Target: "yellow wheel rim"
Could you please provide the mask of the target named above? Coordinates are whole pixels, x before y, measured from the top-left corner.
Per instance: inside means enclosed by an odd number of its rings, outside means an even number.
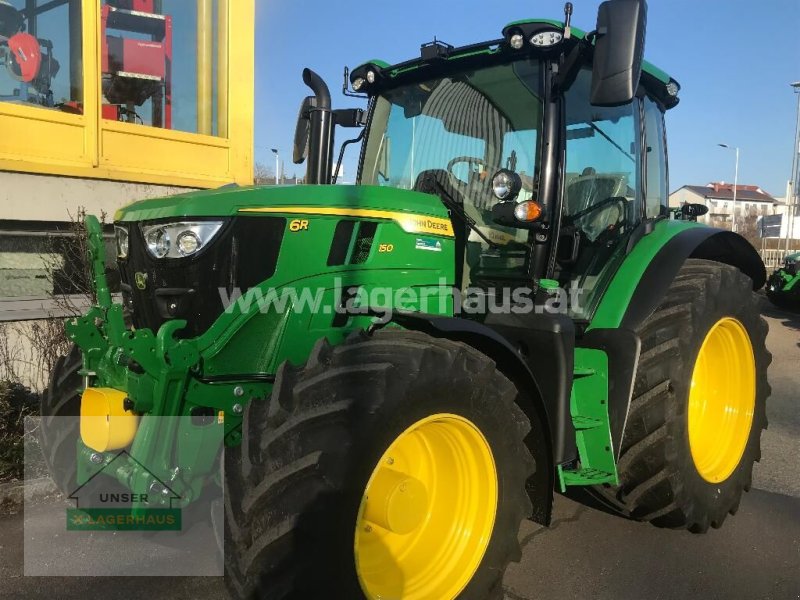
[[[688,427],[691,452],[696,469],[705,480],[711,483],[719,483],[727,479],[739,464],[746,448],[753,420],[756,390],[755,379],[755,362],[752,344],[745,328],[738,320],[727,317],[717,322],[709,331],[700,349],[692,376],[688,412]]]
[[[437,414],[417,422],[400,435],[382,456],[366,487],[357,522],[354,547],[357,572],[362,589],[369,599],[427,599],[446,600],[454,598],[465,588],[479,567],[491,537],[498,503],[498,478],[490,446],[478,428],[469,420],[453,414]]]

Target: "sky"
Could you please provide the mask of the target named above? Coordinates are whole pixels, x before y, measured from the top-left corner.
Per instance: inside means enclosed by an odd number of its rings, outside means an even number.
[[[645,57],[681,83],[680,104],[666,114],[670,163],[670,192],[684,185],[734,180],[735,152],[718,147],[718,142],[740,147],[739,184],[758,185],[774,196],[783,197],[791,172],[798,98],[789,84],[800,80],[800,0],[652,0],[648,5],[648,25]],[[300,102],[309,92],[300,79],[303,67],[309,67],[321,74],[331,88],[334,108],[363,107],[365,102],[341,95],[343,66],[353,67],[376,57],[392,64],[419,56],[419,45],[436,38],[457,46],[499,38],[505,23],[524,18],[563,18],[563,0],[512,0],[441,2],[418,0],[367,3],[348,0],[256,0],[256,160],[274,171],[275,158],[270,149],[278,147],[288,175],[305,173],[305,165],[296,166],[290,161],[294,127]],[[573,25],[587,31],[594,29],[599,0],[574,0]],[[344,181],[353,181],[358,152],[351,148],[346,156]],[[349,137],[354,130],[337,129],[337,145]]]

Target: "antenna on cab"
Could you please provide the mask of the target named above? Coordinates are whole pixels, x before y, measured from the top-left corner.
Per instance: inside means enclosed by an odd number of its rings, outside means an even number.
[[[565,26],[563,35],[563,39],[569,39],[571,36],[571,19],[573,11],[573,5],[571,2],[567,2],[564,7],[565,19]]]

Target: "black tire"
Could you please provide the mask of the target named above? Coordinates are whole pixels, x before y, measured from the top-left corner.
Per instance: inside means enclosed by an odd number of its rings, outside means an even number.
[[[771,390],[766,375],[772,357],[766,348],[767,324],[760,314],[760,297],[752,291],[752,280],[734,267],[710,261],[690,259],[684,265],[671,285],[662,304],[638,329],[642,342],[642,351],[618,466],[620,485],[593,488],[611,510],[661,527],[684,528],[699,534],[721,526],[727,515],[737,512],[742,492],[751,488],[753,462],[760,460],[760,436],[767,425],[766,402]],[[693,461],[689,444],[687,410],[692,371],[701,345],[711,327],[722,317],[734,317],[745,327],[754,350],[756,374],[756,401],[752,425],[744,453],[733,473],[721,483],[711,484],[698,473]]]
[[[59,358],[51,374],[48,388],[41,397],[40,443],[46,466],[53,480],[62,493],[69,495],[76,489],[76,444],[80,434],[79,422],[82,387],[82,379],[79,372],[82,366],[82,357],[78,347],[73,345],[68,354]]]
[[[392,441],[412,424],[428,416],[444,412],[460,414],[478,426],[492,449],[500,483],[497,515],[489,544],[478,570],[459,598],[502,598],[502,576],[509,562],[522,558],[517,536],[521,521],[531,514],[531,504],[524,487],[535,466],[524,440],[530,429],[529,421],[515,403],[517,391],[486,356],[463,344],[408,331],[386,330],[369,337],[360,332],[334,348],[325,340],[319,341],[302,369],[285,363],[279,369],[273,393],[267,402],[252,401],[244,416],[242,446],[226,450],[225,535],[226,584],[236,598],[339,598],[351,600],[364,597],[357,579],[353,548],[358,505],[371,472]]]

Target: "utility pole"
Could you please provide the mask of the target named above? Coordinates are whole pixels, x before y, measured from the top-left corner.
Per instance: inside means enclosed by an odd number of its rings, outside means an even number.
[[[270,149],[275,155],[276,164],[275,177],[275,185],[279,185],[280,165],[280,161],[279,150],[275,148]]]
[[[790,191],[786,199],[787,204],[786,211],[786,227],[785,251],[788,255],[790,248],[790,241],[793,237],[794,221],[798,203],[798,189],[800,186],[798,180],[798,160],[800,153],[800,81],[790,84],[798,98],[796,127],[793,151],[792,170],[790,184]]]
[[[736,221],[737,199],[738,180],[739,164],[739,155],[740,151],[739,147],[735,147],[735,170],[733,193],[733,208],[732,227],[732,231],[736,233]],[[730,146],[726,144],[720,143],[719,146],[728,149],[734,149]]]

